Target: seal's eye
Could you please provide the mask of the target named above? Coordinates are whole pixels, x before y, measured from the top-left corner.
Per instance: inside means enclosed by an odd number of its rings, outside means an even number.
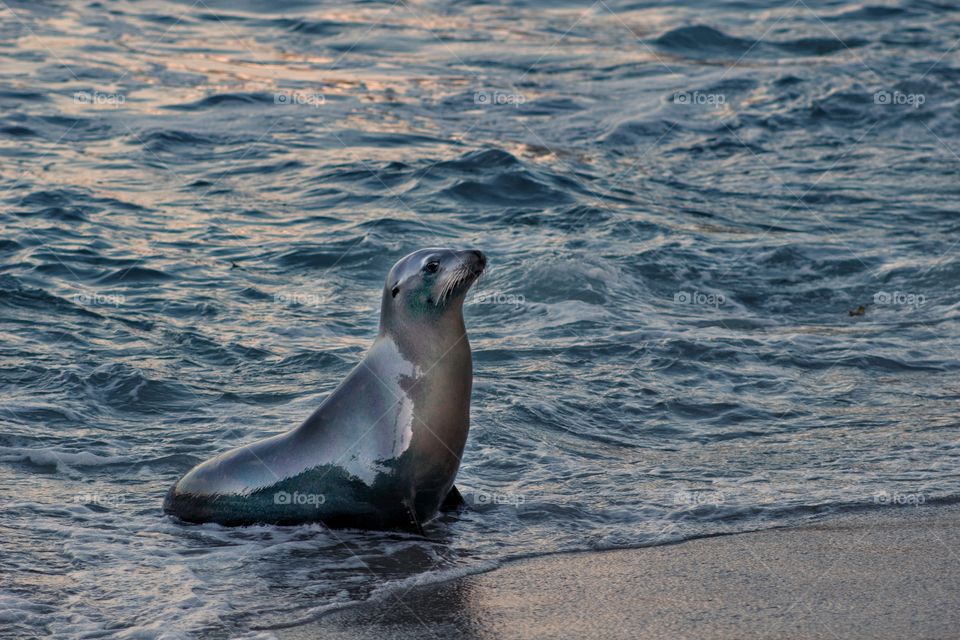
[[[440,265],[438,261],[431,261],[424,266],[424,270],[429,273],[436,273],[438,270]]]
[[[400,290],[399,283],[392,288],[391,293],[392,297],[395,298],[398,294]]]

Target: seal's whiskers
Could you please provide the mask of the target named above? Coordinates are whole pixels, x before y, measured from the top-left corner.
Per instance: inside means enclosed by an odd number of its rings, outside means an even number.
[[[443,284],[440,293],[437,297],[437,303],[447,300],[450,295],[471,275],[472,271],[465,265],[461,264],[459,267],[452,271]]]

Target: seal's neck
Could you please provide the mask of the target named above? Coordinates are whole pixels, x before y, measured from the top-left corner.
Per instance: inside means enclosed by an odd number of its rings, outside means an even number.
[[[429,366],[450,356],[457,357],[470,350],[469,343],[461,310],[456,308],[436,317],[415,319],[401,318],[394,316],[381,318],[379,338],[389,338],[407,360]]]

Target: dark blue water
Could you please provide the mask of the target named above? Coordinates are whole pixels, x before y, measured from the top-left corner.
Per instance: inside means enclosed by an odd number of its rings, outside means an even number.
[[[900,508],[959,499],[960,241],[960,12],[949,2],[732,2],[460,3],[442,2],[7,2],[0,19],[0,631],[15,637],[253,637],[410,584],[491,568],[508,558],[563,550],[648,545],[702,535],[794,523],[856,508]],[[218,452],[298,425],[361,357],[375,334],[380,287],[392,262],[415,248],[437,245],[478,247],[490,256],[490,271],[465,308],[476,360],[473,425],[458,482],[474,508],[431,524],[427,541],[406,535],[327,531],[320,526],[228,528],[180,525],[161,514],[162,493],[184,470]]]

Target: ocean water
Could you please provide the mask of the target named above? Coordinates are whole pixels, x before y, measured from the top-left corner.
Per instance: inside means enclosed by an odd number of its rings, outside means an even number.
[[[960,499],[960,306],[960,185],[960,10],[948,2],[645,2],[319,2],[262,0],[6,2],[0,8],[0,636],[22,638],[262,638],[331,610],[428,581],[489,569],[512,558],[569,550],[652,545],[698,536],[786,525],[862,508],[904,509]],[[184,526],[160,512],[165,489],[192,465],[221,451],[299,425],[357,362],[375,335],[380,288],[391,263],[416,248],[441,245],[482,248],[491,265],[464,309],[476,360],[472,427],[458,482],[472,507],[429,524],[426,537],[299,527]]]

